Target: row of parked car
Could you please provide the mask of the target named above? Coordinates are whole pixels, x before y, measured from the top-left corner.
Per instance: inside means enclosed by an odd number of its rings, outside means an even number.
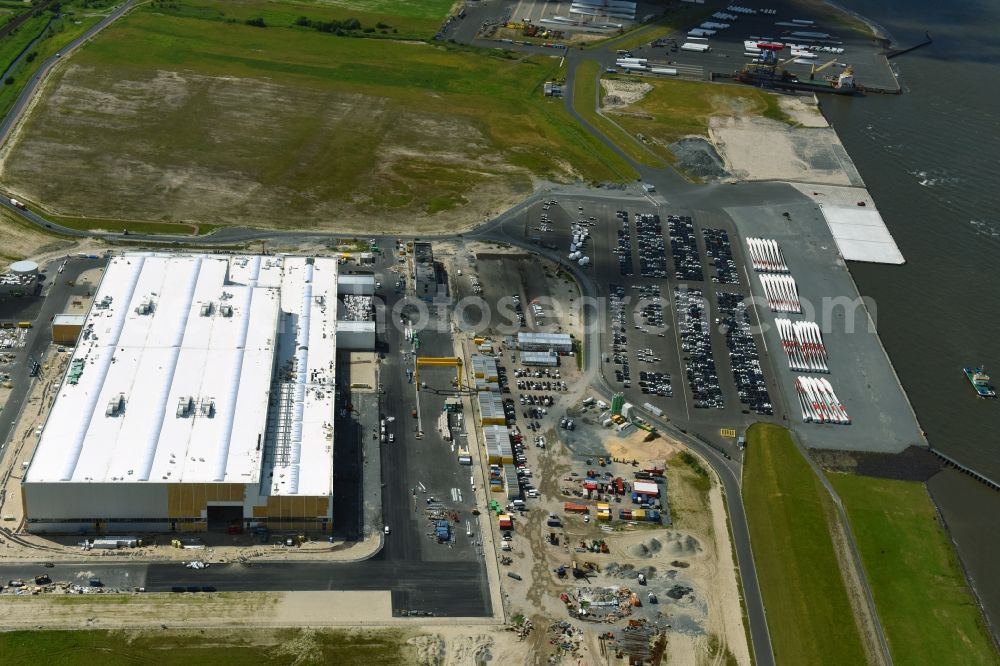
[[[703,233],[706,249],[706,253],[711,260],[716,272],[716,276],[712,278],[713,282],[732,285],[740,285],[738,268],[734,259],[728,234],[725,230],[705,228]]]
[[[697,244],[693,220],[688,216],[669,215],[668,220],[668,226],[675,269],[675,276],[678,280],[691,281],[704,281],[704,275],[700,255]]]
[[[636,214],[635,217],[640,269],[640,275],[644,277],[661,278],[667,278],[666,244],[664,239],[662,226],[659,216],[655,214]]]
[[[627,211],[620,210],[615,214],[622,224],[617,233],[617,246],[614,252],[618,257],[619,261],[620,273],[623,276],[629,276],[633,275],[634,267],[630,230],[629,219]]]
[[[675,288],[675,297],[678,315],[678,323],[685,369],[695,408],[724,408],[724,402],[711,344],[708,315],[705,302],[701,290]]]
[[[721,321],[725,329],[726,342],[729,352],[734,379],[740,399],[754,413],[769,415],[773,414],[773,409],[759,358],[757,347],[751,332],[751,324],[747,305],[742,295],[719,292],[717,298]]]

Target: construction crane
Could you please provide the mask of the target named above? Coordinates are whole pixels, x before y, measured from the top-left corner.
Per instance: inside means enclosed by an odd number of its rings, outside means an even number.
[[[460,391],[463,385],[462,374],[462,370],[463,362],[461,358],[455,357],[417,357],[415,367],[414,381],[419,391],[421,386],[419,376],[421,366],[430,366],[434,367],[447,366],[456,366],[457,386]]]
[[[826,69],[837,62],[836,58],[817,67],[815,64],[812,65],[810,73],[810,80],[814,80],[816,74]]]

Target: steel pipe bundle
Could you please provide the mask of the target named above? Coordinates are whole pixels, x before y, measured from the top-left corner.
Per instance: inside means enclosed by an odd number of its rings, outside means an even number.
[[[747,237],[747,243],[754,271],[762,272],[785,273],[789,271],[777,242],[770,239]]]
[[[765,296],[772,311],[792,313],[801,313],[801,305],[795,280],[792,276],[769,273],[760,273],[759,277],[765,292]]]
[[[852,423],[843,405],[837,397],[829,381],[824,378],[813,378],[800,376],[796,378],[795,385],[799,397],[803,422],[842,424],[846,425]]]

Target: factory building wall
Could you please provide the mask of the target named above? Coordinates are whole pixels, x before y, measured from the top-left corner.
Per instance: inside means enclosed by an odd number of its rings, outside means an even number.
[[[83,326],[76,324],[54,324],[52,327],[52,333],[53,343],[61,345],[68,345],[72,346],[76,344]]]
[[[25,513],[28,517],[27,528],[29,532],[117,532],[128,529],[148,531],[169,531],[167,519],[167,484],[108,483],[26,483],[21,486]]]
[[[245,525],[262,524],[272,529],[326,531],[332,528],[332,502],[330,496],[273,496],[258,499],[256,485],[214,483],[198,484],[94,483],[25,483],[22,488],[25,511],[29,518],[26,529],[33,533],[121,533],[127,531],[156,532],[202,532],[208,529],[207,516],[210,506],[241,507]]]
[[[336,334],[337,346],[339,349],[350,350],[359,350],[370,351],[375,349],[376,339],[374,322],[370,322],[371,326],[353,328],[339,327]]]
[[[328,496],[268,496],[266,504],[252,506],[253,522],[274,529],[283,530],[294,529],[315,530],[320,529],[326,531],[332,527],[332,498]]]

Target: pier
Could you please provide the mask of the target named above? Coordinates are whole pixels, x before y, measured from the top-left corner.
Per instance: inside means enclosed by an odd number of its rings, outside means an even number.
[[[887,50],[883,54],[887,60],[910,52],[925,46],[929,45],[934,42],[928,33],[925,33],[925,40],[917,44],[907,48],[899,49],[893,49]]]

